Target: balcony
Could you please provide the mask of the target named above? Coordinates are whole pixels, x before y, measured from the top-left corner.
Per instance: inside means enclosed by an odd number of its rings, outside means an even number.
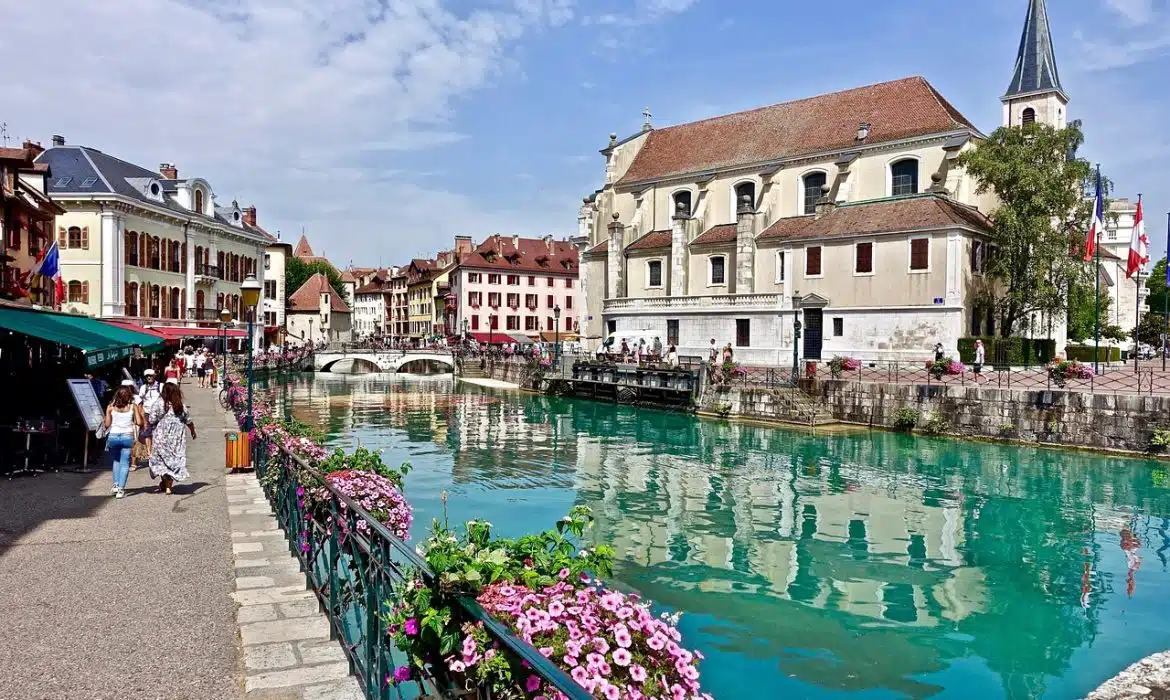
[[[196,266],[195,275],[195,283],[198,285],[213,285],[216,280],[222,280],[222,274],[217,266],[208,265],[206,266]]]
[[[213,308],[187,308],[187,320],[207,322],[209,321],[218,322],[220,321],[218,310]]]
[[[606,313],[615,313],[696,312],[734,310],[776,311],[782,308],[788,308],[786,298],[780,294],[743,294],[700,296],[638,298],[617,298],[604,300],[602,310]],[[783,300],[786,306],[780,306]]]

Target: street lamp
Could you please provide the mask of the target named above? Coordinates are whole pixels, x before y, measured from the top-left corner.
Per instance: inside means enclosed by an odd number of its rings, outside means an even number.
[[[252,414],[253,392],[253,343],[255,308],[259,301],[261,285],[254,275],[249,274],[241,284],[241,294],[243,303],[248,309],[247,365],[247,382],[248,386],[247,407],[247,416],[245,430],[251,431],[254,426],[254,422]]]
[[[553,308],[554,316],[554,329],[555,333],[554,350],[554,357],[559,362],[560,357],[559,334],[559,322],[561,311],[559,304]]]
[[[499,317],[493,314],[489,316],[489,338],[488,349],[490,349],[493,343],[493,339],[495,320]]]
[[[220,386],[226,386],[227,371],[226,352],[227,335],[226,337],[227,324],[231,322],[232,318],[232,311],[225,307],[219,311],[219,317],[221,321],[221,354],[222,358],[223,372],[220,378]]]
[[[801,337],[802,325],[799,317],[800,313],[801,299],[798,291],[794,291],[792,300],[792,304],[794,312],[793,329],[794,334],[793,339],[793,382],[795,384],[799,376],[799,341]]]
[[[463,329],[463,337],[465,346],[468,342],[469,338],[469,318],[464,318],[462,323]]]

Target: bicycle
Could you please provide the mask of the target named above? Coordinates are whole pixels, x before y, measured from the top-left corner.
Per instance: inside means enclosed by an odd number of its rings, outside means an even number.
[[[226,410],[230,408],[228,401],[228,393],[231,387],[231,382],[225,378],[223,381],[223,387],[219,393],[219,403],[222,408]]]

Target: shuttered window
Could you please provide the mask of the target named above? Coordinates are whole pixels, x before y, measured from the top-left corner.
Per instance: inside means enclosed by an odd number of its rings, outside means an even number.
[[[739,347],[750,347],[750,319],[736,319],[736,345]]]
[[[806,266],[805,277],[822,275],[822,248],[819,246],[805,248],[806,258]]]
[[[855,247],[855,273],[860,274],[869,274],[873,272],[873,242],[858,242]]]
[[[910,269],[916,271],[924,271],[929,269],[929,239],[925,238],[919,238],[910,240]]]

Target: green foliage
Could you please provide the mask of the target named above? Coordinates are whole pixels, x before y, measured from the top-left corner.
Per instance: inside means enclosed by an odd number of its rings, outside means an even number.
[[[998,432],[1001,437],[1015,437],[1017,433],[1017,425],[1010,423],[1003,423],[998,426]]]
[[[920,415],[918,411],[912,408],[904,407],[896,411],[893,416],[892,423],[894,428],[905,431],[911,431],[917,426]]]
[[[1170,446],[1170,429],[1155,429],[1149,443],[1151,451],[1158,452],[1165,452]]]
[[[1126,333],[1120,326],[1109,323],[1111,299],[1103,289],[1098,300],[1095,286],[1091,284],[1074,284],[1070,287],[1067,312],[1068,330],[1068,339],[1072,342],[1080,342],[1095,338],[1097,330],[1097,320],[1100,319],[1100,332],[1103,339],[1120,341],[1125,339]]]
[[[343,298],[348,304],[352,304],[345,286],[340,279],[340,273],[331,265],[323,261],[307,262],[293,256],[287,256],[285,266],[285,288],[286,298],[294,293],[314,274],[321,273],[326,275],[335,292]]]
[[[403,488],[403,479],[412,469],[410,462],[404,462],[396,469],[389,467],[382,459],[380,453],[372,451],[359,445],[352,454],[347,454],[339,448],[334,450],[332,454],[319,465],[318,470],[323,474],[327,474],[340,471],[363,471],[375,473],[390,480],[399,488]]]
[[[982,339],[985,347],[985,364],[998,366],[1027,366],[1039,364],[1045,364],[1055,356],[1055,341],[1046,339],[1033,339],[1014,337],[966,337],[959,339],[958,344],[960,360],[965,363],[973,363],[975,359],[974,343],[978,339]]]
[[[1165,313],[1168,291],[1166,284],[1167,274],[1167,259],[1164,257],[1154,265],[1149,277],[1145,281],[1145,285],[1149,292],[1147,298],[1148,310],[1160,314]]]
[[[999,128],[975,148],[962,154],[956,162],[978,181],[978,193],[994,192],[1001,204],[991,215],[990,242],[997,252],[986,257],[986,277],[976,291],[982,305],[994,309],[1001,322],[1001,333],[1006,337],[1023,328],[1033,313],[1042,312],[1057,319],[1067,310],[1070,287],[1092,281],[1090,268],[1076,255],[1069,255],[1070,247],[1080,248],[1093,205],[1084,196],[1084,186],[1094,173],[1090,162],[1075,155],[1085,139],[1077,121],[1060,130],[1041,123]],[[1106,193],[1111,184],[1103,178]]]
[[[1162,343],[1162,334],[1165,332],[1166,324],[1165,318],[1160,311],[1156,312],[1151,311],[1143,314],[1137,327],[1137,337],[1140,342],[1156,347],[1161,347]]]
[[[714,411],[721,417],[725,418],[729,416],[733,406],[729,403],[720,403],[713,406]]]
[[[935,410],[927,419],[924,423],[922,429],[924,433],[931,435],[939,435],[948,432],[950,428],[949,422],[939,413]]]
[[[1080,362],[1094,362],[1094,354],[1095,346],[1091,345],[1069,345],[1066,349],[1066,357],[1070,360],[1076,360]],[[1120,355],[1121,350],[1117,347],[1112,347],[1102,346],[1097,353],[1098,362],[1119,362],[1121,358]]]

